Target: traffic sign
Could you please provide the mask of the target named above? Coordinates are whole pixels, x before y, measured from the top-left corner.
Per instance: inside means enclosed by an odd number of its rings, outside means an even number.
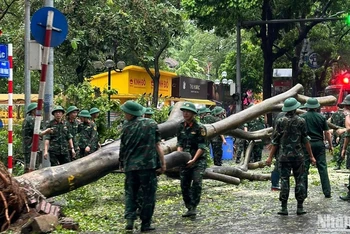
[[[34,13],[31,22],[31,33],[36,41],[40,44],[44,46],[46,27],[49,10],[54,12],[53,21],[53,26],[50,47],[57,47],[65,40],[68,33],[68,26],[67,21],[64,15],[60,11],[55,8],[51,7],[43,7]]]
[[[0,61],[0,77],[4,78],[5,77],[9,77],[10,71],[10,66],[9,61]]]
[[[8,49],[7,45],[3,44],[0,44],[0,61],[3,60],[8,60]]]
[[[310,54],[308,58],[308,66],[313,69],[316,69],[320,67],[317,62],[317,58],[320,56],[316,53],[314,52]]]

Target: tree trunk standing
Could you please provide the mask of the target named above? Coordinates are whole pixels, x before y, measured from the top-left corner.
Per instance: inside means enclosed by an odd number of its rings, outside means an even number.
[[[261,46],[263,53],[264,63],[263,86],[263,101],[271,97],[271,88],[273,72],[273,64],[274,60],[273,47],[274,42],[277,38],[275,34],[278,33],[278,25],[272,24],[267,25],[260,25],[260,36],[262,40]],[[272,20],[272,11],[270,3],[270,0],[264,0],[262,8],[262,20]],[[268,120],[267,121],[270,126],[272,126],[272,114],[267,115]]]
[[[154,76],[153,81],[153,85],[154,83],[153,89],[152,104],[153,104],[155,108],[156,107],[158,106],[159,90],[159,85],[160,75],[158,71],[158,77],[157,74]]]

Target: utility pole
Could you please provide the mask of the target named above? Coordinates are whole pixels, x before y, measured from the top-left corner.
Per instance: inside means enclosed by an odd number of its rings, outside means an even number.
[[[47,70],[46,84],[45,86],[44,105],[44,120],[45,122],[50,121],[51,117],[52,118],[51,114],[53,102],[53,90],[54,70],[54,50],[51,46],[49,54],[49,58]],[[52,0],[45,0],[44,6],[47,7],[53,7],[54,5],[54,1]]]
[[[44,123],[48,122],[52,118],[51,114],[52,110],[53,98],[53,89],[54,69],[54,51],[53,47],[50,47],[49,53],[49,57],[47,69],[46,83],[45,86],[45,93],[43,102],[44,106]],[[48,159],[44,159],[44,154],[42,154],[42,166],[43,168],[51,166],[49,158],[50,158],[50,155],[48,155]],[[44,6],[47,7],[53,7],[53,0],[45,0]],[[44,142],[42,140],[41,144],[41,147],[44,147]]]
[[[25,81],[24,81],[25,101],[25,112],[27,108],[31,101],[31,80],[29,66],[30,58],[29,53],[30,55],[30,0],[25,0],[25,55],[24,74]]]
[[[241,111],[242,110],[241,89],[241,23],[239,22],[238,21],[236,30],[237,36],[236,43],[237,47],[236,60],[236,93],[238,93],[239,97],[239,99],[236,104],[236,113]]]

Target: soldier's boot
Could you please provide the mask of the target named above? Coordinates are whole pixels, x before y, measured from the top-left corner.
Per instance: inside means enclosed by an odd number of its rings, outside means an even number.
[[[141,232],[147,232],[155,230],[155,228],[150,225],[150,222],[144,222],[144,220],[141,224]]]
[[[127,219],[127,224],[125,228],[127,230],[133,230],[134,224],[134,220],[132,219]]]
[[[181,216],[183,217],[187,217],[196,216],[197,212],[195,207],[193,208],[189,208],[187,212],[186,213]]]
[[[340,199],[346,201],[350,201],[350,191],[349,191],[346,196],[340,196]]]
[[[288,215],[287,202],[288,201],[282,201],[281,210],[277,213],[280,215]]]
[[[307,213],[308,212],[304,211],[303,206],[303,202],[298,202],[297,209],[297,213],[296,211],[297,215],[303,215]]]

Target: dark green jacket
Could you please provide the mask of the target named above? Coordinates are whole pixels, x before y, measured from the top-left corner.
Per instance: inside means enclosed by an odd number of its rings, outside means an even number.
[[[45,136],[45,140],[50,140],[49,151],[53,151],[58,154],[65,154],[69,152],[69,145],[68,141],[73,138],[71,134],[70,134],[67,126],[67,122],[64,120],[60,121],[62,122],[58,122],[55,120],[51,120],[46,127],[48,128],[52,128],[53,129],[53,133],[46,135]]]
[[[304,159],[303,145],[305,145],[307,141],[309,141],[306,130],[306,123],[304,119],[295,114],[287,113],[285,116],[278,119],[276,124],[276,128],[272,136],[272,144],[278,147],[278,154],[280,162],[300,161]]]
[[[180,126],[177,133],[177,145],[178,147],[182,147],[184,152],[188,152],[192,155],[192,159],[199,148],[200,149],[201,149],[205,152],[199,157],[205,159],[206,155],[206,142],[205,137],[206,133],[204,127],[199,123],[198,123],[194,120],[191,125],[186,124],[184,121],[180,123]]]
[[[156,146],[161,140],[161,139],[157,123],[153,119],[149,119],[138,117],[132,120],[127,122],[123,125],[119,154],[119,159],[121,166],[125,172],[139,170],[155,169],[159,168],[159,156],[156,150]]]
[[[313,110],[310,110],[300,116],[305,119],[306,123],[307,134],[312,139],[309,141],[313,142],[322,141],[323,143],[324,138],[323,131],[329,130],[329,128],[325,117],[319,113]]]
[[[80,123],[79,128],[79,144],[78,142],[79,148],[84,149],[88,146],[90,147],[90,152],[93,152],[97,150],[98,148],[98,140],[99,142],[98,136],[97,129],[96,125],[92,122],[83,122],[85,123]]]

